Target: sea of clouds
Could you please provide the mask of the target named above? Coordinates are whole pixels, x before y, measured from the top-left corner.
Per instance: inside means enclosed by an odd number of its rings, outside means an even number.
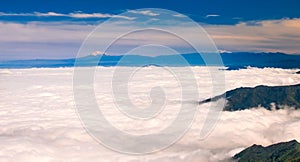
[[[300,141],[300,111],[288,109],[273,111],[268,111],[262,108],[231,112],[222,112],[217,124],[206,138],[201,139],[199,135],[210,107],[210,103],[198,105],[198,110],[194,121],[185,135],[174,144],[167,148],[158,152],[144,155],[129,155],[110,150],[100,144],[86,132],[76,112],[73,91],[73,68],[39,68],[35,69],[0,69],[0,161],[35,161],[39,162],[44,161],[173,161],[226,161],[241,150],[254,144],[268,145],[279,142],[295,139]],[[166,109],[162,110],[157,116],[149,120],[142,120],[132,119],[121,113],[115,108],[110,79],[116,67],[99,67],[95,75],[95,96],[99,105],[103,108],[105,116],[116,128],[129,133],[137,135],[158,132],[171,124],[179,111],[181,102],[190,102],[193,107],[197,101],[188,100],[182,101],[180,93],[180,85],[174,76],[158,67],[146,67],[136,72],[128,84],[130,100],[138,107],[145,107],[150,104],[149,91],[151,87],[159,85],[163,87],[166,95]],[[300,75],[294,74],[298,69],[290,70],[271,68],[249,68],[245,69],[228,71],[221,69],[225,75],[226,90],[242,87],[253,87],[259,85],[271,85],[269,86],[300,84]],[[211,97],[211,86],[210,75],[206,67],[192,67],[199,87],[199,100]]]

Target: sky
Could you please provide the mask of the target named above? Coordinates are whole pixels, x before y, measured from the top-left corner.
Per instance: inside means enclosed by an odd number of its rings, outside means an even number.
[[[136,12],[133,10],[144,8],[159,8],[174,11],[190,18],[203,27],[215,43],[217,47],[220,51],[228,51],[235,52],[239,51],[248,52],[281,52],[289,54],[300,54],[300,13],[298,9],[300,2],[296,0],[261,1],[259,0],[245,1],[235,0],[197,0],[186,1],[178,0],[156,0],[146,1],[134,0],[86,1],[72,0],[74,1],[42,0],[37,1],[29,0],[24,1],[12,0],[8,1],[0,0],[0,60],[25,59],[50,58],[70,58],[75,57],[81,45],[90,32],[91,32],[100,24],[112,18],[119,22],[110,27],[105,33],[106,37],[117,29],[122,31],[120,23],[129,22],[146,21],[138,18],[142,16],[147,16],[150,21],[166,22],[166,18],[162,19],[159,14],[148,9],[140,10]],[[181,30],[185,28],[175,21],[176,18],[170,18],[168,24]],[[159,33],[146,35],[152,38],[156,38]],[[126,15],[118,15],[129,11],[131,13]],[[192,29],[187,28],[186,33],[188,34]],[[177,43],[172,45],[178,46],[178,41]],[[200,39],[195,36],[195,39]]]

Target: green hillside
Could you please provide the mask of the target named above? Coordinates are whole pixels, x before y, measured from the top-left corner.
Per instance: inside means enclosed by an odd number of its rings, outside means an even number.
[[[233,159],[238,161],[239,162],[299,162],[300,160],[300,144],[295,140],[292,141],[275,144],[267,147],[264,147],[260,145],[254,145],[248,148],[237,154],[233,157]]]

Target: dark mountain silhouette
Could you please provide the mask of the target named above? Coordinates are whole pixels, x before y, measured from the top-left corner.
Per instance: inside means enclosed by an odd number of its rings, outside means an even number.
[[[243,87],[228,91],[225,94],[227,102],[224,111],[234,111],[247,109],[255,107],[261,106],[269,110],[273,109],[272,108],[272,104],[274,103],[275,108],[278,109],[282,108],[282,106],[286,106],[293,107],[296,109],[300,109],[300,84],[295,85],[285,86],[259,86],[252,88],[245,88]],[[225,95],[222,95],[218,96],[199,102],[200,104],[218,100]]]
[[[140,66],[146,65],[173,66],[221,66],[216,59],[218,58],[210,58],[210,62],[206,63],[202,57],[207,58],[205,57],[211,55],[206,53],[201,55],[195,53],[190,54],[172,55],[163,55],[152,57],[148,56],[136,55],[121,55],[117,56],[107,55],[91,55],[77,59],[77,63],[75,58],[54,60],[52,59],[45,59],[23,60],[0,61],[0,68],[30,68],[37,67],[35,68],[44,67],[52,68],[59,67],[71,67],[75,64],[78,66],[93,66],[97,65],[102,66]],[[234,53],[221,53],[220,55],[222,59],[224,65],[230,70],[245,68],[249,66],[262,68],[264,67],[287,68],[300,68],[300,55],[289,55],[281,53],[259,53],[239,52]]]
[[[254,145],[248,148],[237,154],[233,157],[233,159],[238,161],[239,162],[299,162],[300,160],[300,144],[295,140],[293,140],[288,142],[284,142],[268,146],[269,147],[264,147],[260,145]]]

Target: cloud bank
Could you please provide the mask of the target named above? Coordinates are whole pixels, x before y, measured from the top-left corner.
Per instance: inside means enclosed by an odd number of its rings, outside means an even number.
[[[300,36],[299,32],[300,26],[300,19],[282,19],[280,20],[268,20],[260,21],[242,22],[238,24],[234,25],[209,25],[205,27],[205,28],[219,47],[231,51],[252,51],[277,52],[281,52],[293,54],[300,54],[300,50],[296,44],[300,44]]]
[[[175,144],[164,150],[149,155],[133,156],[112,151],[104,147],[87,134],[76,114],[72,89],[72,68],[62,68],[50,69],[45,68],[41,69],[0,69],[0,86],[1,92],[6,92],[0,94],[0,143],[0,161],[81,161],[85,160],[94,161],[193,161],[213,162],[225,160],[245,148],[255,143],[265,145],[293,139],[300,141],[299,125],[300,121],[300,110],[288,110],[268,111],[261,108],[235,112],[223,112],[217,125],[206,139],[200,140],[199,135],[208,111],[209,103],[199,106],[195,121],[185,136]],[[131,120],[112,106],[109,80],[115,67],[100,67],[95,76],[95,92],[97,100],[102,106],[107,107],[106,116],[116,127],[130,133],[146,133],[158,131],[172,120],[177,114],[173,112],[180,107],[180,102],[173,102],[180,99],[177,81],[164,74],[157,77],[152,74],[161,72],[159,67],[147,67],[136,72],[129,85],[131,99],[139,106],[146,106],[149,102],[149,89],[154,85],[160,85],[164,86],[168,98],[167,102],[169,109],[162,110],[164,115],[149,121],[130,122]],[[249,86],[253,87],[261,84],[268,85],[286,85],[300,83],[300,75],[294,74],[298,69],[288,70],[269,68],[262,69],[254,68],[240,70],[225,71],[227,90],[243,86]],[[210,94],[210,75],[205,67],[192,67],[201,93],[200,97],[207,98]]]
[[[102,31],[100,39],[112,39],[115,35],[116,31],[125,31],[129,28],[138,26],[137,24],[144,26],[156,24],[159,29],[159,22],[164,22],[163,25],[178,31],[191,31],[184,33],[183,37],[187,36],[192,39],[201,43],[202,39],[193,33],[194,29],[187,23],[181,20],[185,18],[183,15],[173,15],[173,19],[167,19],[162,15],[150,10],[129,10],[127,15],[117,15],[101,13],[85,13],[81,12],[63,13],[50,12],[44,13],[39,12],[29,13],[8,13],[0,12],[0,17],[8,16],[11,19],[0,21],[1,32],[0,45],[4,47],[0,49],[1,59],[21,59],[44,58],[58,58],[75,57],[76,53],[84,39],[99,25],[96,22],[105,20],[111,18],[117,18],[115,22],[110,24],[110,26],[106,31]],[[291,54],[300,54],[300,36],[299,32],[300,26],[300,18],[289,19],[287,18],[276,20],[243,21],[234,25],[219,25],[201,24],[216,44],[218,48],[225,51],[237,52],[281,52]],[[186,52],[190,52],[186,46],[172,38],[161,33],[146,33],[145,36],[141,35],[137,38],[127,39],[127,41],[122,43],[122,48],[131,48],[134,43],[152,40],[156,40],[158,44],[168,42],[170,48],[179,47]],[[38,17],[42,19],[31,20],[27,22],[19,22],[10,17]],[[52,19],[49,21],[43,18],[63,18],[59,20]],[[215,14],[211,14],[206,17],[218,17],[219,15]],[[102,41],[98,41],[100,47]]]

